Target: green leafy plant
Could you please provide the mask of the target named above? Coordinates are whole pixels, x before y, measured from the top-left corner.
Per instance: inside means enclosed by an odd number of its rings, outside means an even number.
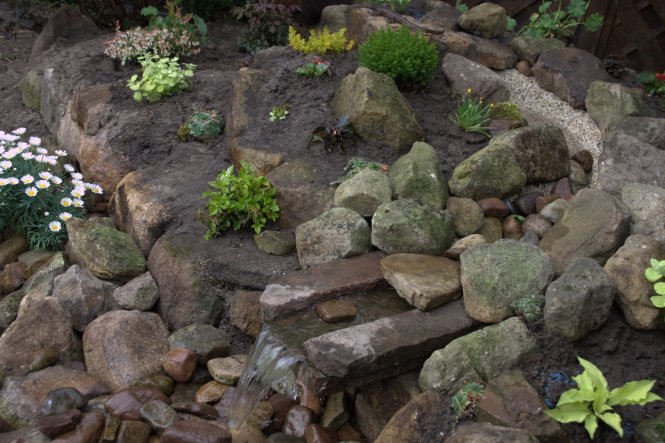
[[[325,74],[331,75],[330,72],[330,62],[324,61],[317,56],[314,62],[307,63],[302,66],[296,70],[296,74],[306,77],[313,78],[317,78]]]
[[[236,19],[247,21],[248,29],[240,34],[237,41],[238,50],[252,54],[262,49],[277,45],[285,45],[288,41],[288,28],[292,21],[293,14],[300,10],[294,0],[249,0],[243,6],[233,7],[232,13]]]
[[[543,309],[545,302],[545,298],[540,295],[529,295],[516,300],[511,304],[514,314],[530,322],[536,321],[542,318],[543,314]]]
[[[340,146],[340,150],[344,151],[343,143],[346,138],[353,133],[353,131],[349,124],[349,120],[348,116],[342,116],[336,123],[330,126],[322,126],[318,127],[313,131],[312,142],[317,143],[323,143],[325,148],[329,153],[336,146]]]
[[[524,119],[520,109],[517,105],[511,102],[499,102],[490,107],[490,118],[495,119],[512,120],[516,120],[520,121]]]
[[[435,45],[429,42],[423,35],[411,33],[406,27],[403,26],[394,31],[388,28],[381,29],[371,34],[365,43],[359,47],[358,54],[359,64],[376,72],[386,74],[398,83],[425,86],[433,77],[439,59],[439,55]]]
[[[353,40],[348,40],[345,35],[347,28],[342,28],[338,31],[333,33],[325,26],[321,32],[311,28],[308,39],[303,38],[294,27],[289,26],[289,34],[288,38],[290,46],[298,52],[324,54],[331,52],[340,53],[351,50],[355,43]]]
[[[550,1],[545,1],[538,7],[538,12],[531,15],[529,23],[520,29],[520,33],[530,37],[539,38],[543,37],[562,38],[570,38],[574,33],[576,28],[581,24],[588,32],[594,32],[601,28],[603,23],[603,16],[598,13],[594,13],[584,19],[590,0],[571,0],[566,9],[562,9],[562,0],[559,0],[555,10],[552,6],[556,2]]]
[[[649,72],[645,71],[640,73],[638,77],[645,90],[648,95],[660,95],[665,96],[665,73],[659,73]],[[661,106],[665,107],[665,97],[661,102]]]
[[[458,421],[463,418],[467,417],[471,417],[475,415],[476,408],[479,402],[483,398],[484,392],[484,385],[476,382],[465,382],[464,386],[451,398],[451,407],[454,411],[457,422]]]
[[[361,171],[365,169],[370,169],[380,171],[384,173],[388,172],[390,168],[388,165],[379,163],[356,157],[350,159],[344,169],[345,175],[329,184],[332,186],[337,185],[350,178],[354,176]]]
[[[187,35],[203,44],[205,43],[207,36],[207,27],[203,19],[197,15],[191,14],[183,15],[181,9],[179,8],[180,0],[166,0],[166,6],[168,10],[168,15],[164,16],[160,14],[158,9],[152,6],[146,7],[141,10],[142,15],[149,18],[149,29],[168,29],[172,31],[177,35]]]
[[[493,104],[487,105],[483,103],[483,99],[474,96],[471,89],[467,89],[466,93],[462,101],[460,102],[454,115],[449,118],[463,130],[467,132],[473,132],[480,133],[490,138],[489,130],[486,125],[490,119],[490,114]]]
[[[276,122],[281,120],[285,120],[288,114],[290,113],[288,108],[288,104],[284,104],[280,106],[274,106],[269,114],[269,118],[270,122]]]
[[[206,206],[208,211],[204,219],[209,228],[204,237],[210,239],[216,237],[232,227],[236,231],[244,227],[251,227],[256,233],[260,232],[268,221],[276,221],[279,215],[279,208],[275,199],[276,188],[270,184],[266,177],[257,175],[249,165],[242,163],[236,177],[234,173],[234,167],[230,166],[224,171],[220,172],[214,181],[209,182],[209,186],[214,189],[201,194],[207,199]]]
[[[459,12],[463,13],[468,11],[469,9],[468,5],[460,0],[457,0],[456,3],[455,7]]]
[[[509,31],[513,31],[516,27],[517,23],[516,20],[511,17],[508,17],[507,21],[507,25],[506,30]]]
[[[209,112],[198,112],[189,117],[185,123],[181,125],[178,131],[178,137],[184,141],[191,139],[201,141],[207,141],[220,135],[223,131],[225,122],[217,116],[215,111]]]
[[[612,411],[614,406],[641,405],[663,399],[654,393],[650,392],[656,381],[650,380],[632,381],[610,391],[606,380],[601,371],[590,362],[578,356],[578,360],[584,369],[583,373],[573,378],[579,388],[568,390],[561,395],[555,408],[545,411],[547,415],[559,422],[564,423],[574,422],[583,423],[590,437],[593,438],[597,429],[599,419],[611,427],[623,438],[623,432],[620,415]]]
[[[142,76],[140,80],[136,74],[131,77],[127,85],[134,92],[133,97],[135,101],[140,102],[145,98],[151,103],[157,101],[163,97],[172,95],[191,89],[191,83],[190,79],[194,74],[195,65],[191,64],[185,64],[181,68],[177,57],[171,58],[162,58],[145,55],[138,59],[142,67]]]
[[[665,308],[665,281],[660,281],[665,278],[665,260],[661,260],[651,259],[650,262],[651,266],[645,270],[645,276],[649,282],[654,283],[654,290],[657,294],[651,297],[650,299],[654,306],[661,308]]]
[[[67,151],[57,150],[52,153],[41,145],[41,140],[37,137],[30,137],[27,142],[21,140],[26,128],[17,128],[10,133],[0,132],[0,232],[6,229],[10,229],[26,237],[29,246],[33,249],[60,249],[67,239],[66,221],[73,217],[82,218],[85,213],[84,196],[103,193],[101,186],[83,181],[83,176],[70,164],[62,164],[62,159],[67,156]]]

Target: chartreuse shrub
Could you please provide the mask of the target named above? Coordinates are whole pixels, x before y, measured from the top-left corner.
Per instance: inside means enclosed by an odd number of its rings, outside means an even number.
[[[665,308],[665,281],[662,280],[665,278],[665,260],[661,260],[651,259],[650,262],[651,266],[645,270],[645,276],[647,280],[654,284],[654,290],[657,294],[651,297],[651,301],[653,305],[659,308]]]
[[[205,239],[211,239],[232,228],[236,231],[244,227],[251,227],[256,233],[260,232],[268,221],[276,221],[279,215],[279,208],[275,198],[276,188],[269,183],[266,177],[257,175],[251,167],[243,162],[236,176],[234,172],[234,167],[230,166],[219,174],[214,181],[208,182],[212,190],[205,192],[201,195],[207,199],[206,206],[208,211],[204,219],[208,226],[208,230],[205,235]]]
[[[519,33],[529,37],[538,38],[548,37],[551,38],[567,38],[572,37],[577,27],[581,24],[588,32],[594,32],[601,28],[603,23],[603,16],[598,13],[594,13],[585,18],[586,12],[591,0],[570,0],[567,7],[563,8],[562,0],[557,2],[551,1],[545,1],[538,7],[538,12],[531,15],[529,23],[520,29]]]
[[[310,29],[309,36],[306,40],[299,34],[294,27],[289,26],[289,33],[288,38],[289,44],[295,51],[306,53],[314,53],[322,55],[331,52],[339,53],[349,51],[355,44],[353,40],[348,40],[345,35],[347,29],[343,28],[332,34],[326,26],[321,32],[314,29]]]
[[[68,154],[64,151],[58,149],[52,154],[45,148],[41,147],[41,140],[37,137],[30,137],[27,142],[20,139],[25,132],[25,128],[18,128],[10,133],[0,132],[0,232],[7,228],[25,236],[31,249],[60,249],[67,239],[65,222],[72,217],[84,217],[84,195],[104,193],[100,185],[83,181],[83,176],[70,164],[62,164],[61,160]]]
[[[562,394],[555,408],[544,411],[548,416],[562,423],[576,422],[583,423],[590,437],[593,438],[597,429],[599,419],[611,427],[623,438],[623,432],[620,415],[612,411],[614,406],[641,405],[663,399],[651,391],[656,381],[650,380],[632,381],[610,391],[606,380],[601,371],[590,362],[578,356],[579,363],[585,369],[583,373],[573,378],[577,385],[578,389],[570,389]]]
[[[493,104],[490,110],[490,118],[495,119],[512,120],[516,120],[520,121],[524,119],[519,106],[511,102],[501,102]]]
[[[172,95],[191,89],[191,83],[190,78],[193,77],[195,65],[191,64],[184,64],[182,67],[178,62],[178,58],[159,58],[148,55],[138,58],[142,67],[142,78],[139,80],[136,74],[131,77],[127,86],[134,92],[133,97],[137,102],[141,102],[145,98],[151,103],[157,101],[163,97]]]
[[[184,141],[191,139],[199,141],[207,141],[220,135],[223,131],[225,122],[217,116],[215,111],[209,112],[199,112],[191,115],[183,125],[181,125],[178,131],[178,137]]]
[[[365,43],[359,47],[358,54],[359,64],[373,71],[385,74],[397,82],[425,86],[433,77],[439,58],[438,52],[435,45],[419,34],[413,34],[403,26],[394,31],[388,28],[381,29],[370,35]]]

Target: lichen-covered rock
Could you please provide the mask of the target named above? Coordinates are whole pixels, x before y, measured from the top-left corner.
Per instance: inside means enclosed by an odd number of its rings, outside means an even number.
[[[380,205],[390,201],[392,195],[389,178],[382,172],[370,169],[363,169],[352,177],[342,182],[335,191],[334,202],[335,206],[351,209],[364,217],[371,217]]]
[[[401,253],[415,253],[431,255],[442,255],[451,246],[454,239],[454,225],[451,214],[447,211],[437,210],[429,206],[423,205],[412,199],[401,199],[380,205],[372,219],[371,241],[374,246],[389,254]]]
[[[621,193],[621,199],[623,203],[628,209],[630,213],[630,235],[639,234],[652,237],[661,243],[665,243],[665,223],[663,223],[663,214],[665,214],[665,189],[655,186],[637,183],[630,183],[623,187]]]
[[[415,142],[408,153],[399,158],[391,167],[389,174],[390,184],[394,197],[398,199],[411,198],[419,202],[430,206],[436,209],[444,209],[448,196],[448,191],[445,179],[441,170],[441,164],[435,150],[428,144],[421,142]]]
[[[484,38],[492,39],[500,36],[506,31],[508,19],[505,9],[500,5],[489,2],[485,2],[470,9],[459,16],[458,23],[461,28],[471,33]]]
[[[392,79],[383,74],[373,72],[365,67],[359,67],[354,74],[347,75],[342,81],[331,104],[336,116],[347,116],[356,133],[366,141],[384,143],[396,151],[407,147],[423,138],[423,131],[416,119],[415,113],[408,102],[399,92]]]
[[[510,240],[501,240],[494,243],[473,247],[461,254],[461,279],[465,308],[470,317],[488,323],[495,323],[513,315],[512,303],[520,298],[536,295],[542,295],[554,276],[554,271],[550,258],[538,248],[527,243]]]
[[[589,87],[585,101],[585,107],[590,116],[603,132],[612,125],[619,122],[628,116],[642,116],[649,117],[653,116],[654,112],[646,103],[642,97],[643,93],[642,88],[629,88],[620,84],[603,81],[593,81]]]
[[[606,131],[605,140],[610,140],[615,133],[620,132],[626,135],[633,137],[642,142],[653,146],[661,150],[665,150],[665,118],[637,117],[627,116],[609,126]]]
[[[114,290],[113,294],[113,298],[117,304],[126,309],[131,310],[137,310],[146,311],[152,308],[159,298],[159,290],[155,281],[150,273],[146,272],[130,281],[126,284]]]
[[[129,235],[116,229],[108,219],[91,219],[87,220],[76,218],[72,218],[67,221],[67,229],[69,238],[68,251],[73,262],[87,269],[99,278],[127,281],[145,272],[146,268],[146,261],[141,251]]]
[[[463,237],[476,233],[483,225],[485,220],[482,208],[474,200],[466,198],[450,197],[448,201],[446,209],[451,213],[454,221],[456,236]]]
[[[532,66],[536,63],[538,58],[545,50],[555,48],[565,48],[565,42],[554,38],[534,38],[518,35],[513,38],[510,44],[511,49],[514,51],[519,59],[528,61]]]
[[[504,81],[495,72],[479,63],[470,60],[460,55],[449,53],[443,58],[442,69],[445,77],[455,94],[463,97],[466,93],[467,89],[471,89],[474,96],[485,98],[487,102],[497,103],[509,100],[510,93]]]

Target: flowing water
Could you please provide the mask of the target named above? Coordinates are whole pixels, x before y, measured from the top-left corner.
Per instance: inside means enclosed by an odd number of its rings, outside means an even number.
[[[265,326],[250,351],[250,355],[233,396],[229,407],[228,426],[233,429],[241,429],[259,401],[266,396],[270,389],[281,382],[290,387],[285,393],[295,399],[298,394],[292,383],[287,382],[293,378],[297,365],[303,361],[302,357],[293,355],[277,336],[271,333]]]

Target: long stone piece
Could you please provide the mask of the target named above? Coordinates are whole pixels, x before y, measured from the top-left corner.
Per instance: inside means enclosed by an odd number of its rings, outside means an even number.
[[[307,340],[303,345],[307,360],[324,376],[351,384],[357,379],[369,380],[372,374],[384,372],[399,365],[405,368],[411,363],[420,364],[436,350],[440,349],[456,338],[467,333],[477,323],[466,314],[461,299],[424,313],[417,309],[348,328],[339,330]]]
[[[366,291],[376,288],[383,280],[383,276],[380,266],[380,262],[384,255],[381,251],[325,264],[315,267],[289,273],[276,279],[266,287],[260,299],[263,320],[271,320],[305,310],[317,303],[341,295],[359,291]]]

